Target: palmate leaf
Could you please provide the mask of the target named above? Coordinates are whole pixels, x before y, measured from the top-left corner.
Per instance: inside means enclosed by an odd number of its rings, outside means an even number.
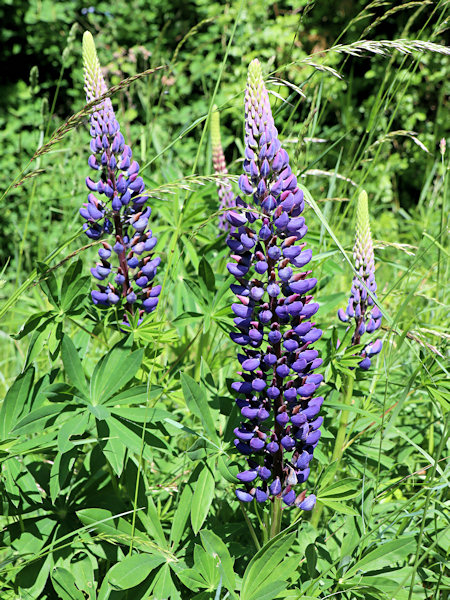
[[[68,335],[64,335],[61,346],[61,354],[65,370],[69,380],[85,398],[89,398],[89,390],[84,373],[81,361],[74,344]]]
[[[102,536],[105,540],[109,540],[121,545],[128,547],[133,539],[133,546],[140,551],[163,556],[165,560],[176,561],[176,557],[168,550],[160,545],[149,536],[147,531],[143,531],[139,523],[133,533],[132,526],[130,522],[122,516],[116,515],[110,511],[102,508],[86,508],[76,511],[76,513],[81,522],[86,526]],[[144,512],[139,510],[137,515],[141,516]]]
[[[234,592],[236,585],[236,580],[233,565],[234,562],[226,545],[215,533],[204,529],[200,534],[204,548],[209,554],[218,556],[219,560],[219,569],[221,573],[224,586],[227,588],[233,598],[237,598]]]
[[[114,589],[122,590],[129,589],[143,582],[151,572],[153,570],[160,565],[165,562],[165,557],[158,555],[140,554],[136,554],[131,556],[127,556],[121,561],[114,565],[107,574],[107,579],[111,587]]]
[[[337,501],[342,500],[347,500],[358,496],[361,492],[360,488],[361,484],[360,480],[355,478],[345,478],[331,484],[326,487],[319,489],[316,497],[321,500],[326,498],[333,499]]]
[[[214,477],[208,465],[205,465],[201,471],[194,487],[194,493],[191,508],[191,522],[194,533],[197,534],[201,528],[207,516],[214,496],[215,486]]]
[[[6,395],[3,401],[0,412],[0,438],[3,439],[7,438],[9,433],[13,430],[17,423],[18,418],[27,404],[34,380],[35,371],[33,366],[29,366],[25,372],[20,374],[16,379]]]
[[[192,484],[188,483],[184,485],[173,519],[170,535],[170,542],[172,545],[174,551],[176,550],[184,533],[190,512],[193,494]]]
[[[124,342],[119,342],[109,353],[102,358],[96,366],[93,373],[90,386],[90,394],[91,400],[94,405],[103,404],[116,392],[128,383],[136,374],[142,362],[144,350],[142,349],[132,352],[126,347]]]
[[[201,420],[207,434],[213,441],[218,442],[218,438],[211,411],[207,401],[206,393],[203,387],[201,386],[187,374],[183,373],[181,375],[181,381],[183,393],[187,405],[191,412]]]
[[[127,406],[133,404],[146,404],[148,401],[157,399],[163,393],[163,389],[161,386],[153,384],[150,388],[146,385],[134,385],[126,388],[121,392],[106,401],[106,406]]]
[[[51,572],[51,577],[53,585],[61,600],[85,600],[85,597],[81,590],[78,589],[76,580],[71,572],[61,567],[55,567]]]
[[[379,570],[400,561],[404,561],[415,549],[415,538],[412,536],[402,536],[401,538],[378,545],[377,548],[369,552],[358,561],[345,573],[344,578],[346,580],[360,572],[365,572]]]
[[[270,594],[278,593],[287,587],[288,583],[287,580],[291,573],[286,573],[282,571],[281,566],[286,556],[296,537],[296,532],[284,534],[283,532],[272,539],[262,548],[257,552],[248,565],[244,574],[241,593],[240,600],[256,600],[260,598],[259,594],[267,600],[270,598]],[[280,579],[280,573],[284,573],[281,581]]]
[[[50,425],[49,423],[54,417],[55,419],[64,414],[65,418],[70,418],[73,414],[76,407],[67,406],[65,403],[52,403],[40,407],[32,411],[19,421],[13,431],[14,433],[25,434],[35,433],[41,431]]]

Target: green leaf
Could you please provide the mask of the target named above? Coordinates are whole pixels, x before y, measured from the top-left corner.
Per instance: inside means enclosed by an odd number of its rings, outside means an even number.
[[[106,403],[108,405],[116,406],[120,405],[143,404],[149,400],[154,399],[160,396],[163,390],[162,386],[152,385],[149,391],[148,385],[136,385],[124,389],[123,391],[109,399]]]
[[[11,336],[13,339],[19,340],[29,333],[37,329],[41,330],[50,319],[53,319],[55,314],[54,311],[45,311],[32,314],[27,320],[25,324],[21,327],[18,333]]]
[[[62,339],[61,354],[65,370],[69,380],[85,398],[89,398],[89,392],[84,373],[81,361],[74,344],[69,336],[65,334]]]
[[[358,496],[361,492],[360,488],[361,484],[360,480],[355,478],[346,478],[339,481],[335,482],[323,489],[319,489],[317,496],[318,500],[334,499],[338,501],[341,500],[347,500]]]
[[[17,419],[21,413],[28,400],[33,383],[35,371],[33,367],[29,367],[26,371],[18,376],[4,398],[0,413],[0,439],[6,439],[11,430],[15,427]]]
[[[151,597],[155,599],[168,600],[181,600],[181,596],[179,592],[175,586],[172,579],[169,565],[167,563],[161,567],[155,578],[155,586],[153,589],[153,594]]]
[[[115,435],[111,435],[109,427],[109,420],[97,420],[97,429],[99,441],[99,444],[104,455],[116,474],[120,477],[125,465],[125,457],[127,448],[122,439]]]
[[[287,588],[288,582],[284,580],[278,579],[264,584],[260,587],[252,594],[245,597],[249,600],[272,600],[277,597],[280,592]],[[284,573],[281,572],[276,574],[278,577],[283,576],[284,578]]]
[[[233,568],[233,560],[231,557],[228,549],[224,542],[213,532],[206,530],[202,530],[200,534],[204,548],[211,555],[217,555],[219,558],[219,569],[220,569],[224,584],[233,597],[235,598],[234,590],[236,586],[235,576]]]
[[[197,570],[193,568],[189,568],[181,571],[177,571],[176,573],[181,582],[192,591],[198,591],[199,587],[203,588],[207,588],[208,586],[203,577],[199,574]]]
[[[59,429],[57,438],[58,450],[61,452],[66,452],[71,449],[74,445],[70,438],[74,435],[82,435],[88,426],[89,414],[87,411],[82,411],[70,417]]]
[[[375,570],[379,570],[387,566],[392,565],[399,561],[404,561],[408,555],[414,552],[416,545],[416,539],[412,536],[408,538],[403,537],[380,545],[374,550],[370,552],[363,557],[352,567],[346,572],[344,578],[347,579],[358,573],[360,571],[365,572]]]
[[[25,360],[26,367],[28,367],[42,351],[44,347],[46,342],[49,338],[55,325],[54,319],[51,319],[42,324],[40,328],[32,333]]]
[[[142,522],[145,527],[147,532],[156,540],[160,547],[164,548],[168,548],[168,544],[161,523],[161,519],[152,498],[149,495],[148,500],[148,505],[147,514],[143,513],[141,517]]]
[[[77,448],[71,448],[68,452],[62,453],[57,453],[52,466],[50,474],[49,489],[50,487],[50,496],[53,503],[54,503],[59,493],[63,489],[72,473],[71,472],[76,458],[78,454]]]
[[[107,407],[100,405],[96,405],[88,404],[87,408],[92,414],[96,419],[101,420],[99,421],[108,419],[111,415],[109,410]]]
[[[199,264],[198,273],[201,280],[205,285],[207,290],[210,292],[215,293],[215,277],[214,272],[210,265],[203,256]]]
[[[218,457],[218,470],[225,480],[233,484],[236,484],[238,480],[237,480],[236,476],[241,468],[238,463],[231,459],[223,455]]]
[[[138,455],[142,452],[142,427],[131,423],[124,422],[120,419],[115,417],[108,419],[108,423],[110,430],[112,436],[116,436],[127,448]],[[169,451],[170,448],[162,436],[157,436],[147,430],[145,434],[143,455],[148,461],[153,459],[150,448],[154,447],[165,452]]]
[[[174,551],[175,551],[180,541],[186,525],[187,520],[190,514],[193,494],[192,488],[189,484],[185,484],[181,493],[180,499],[173,518],[170,536],[170,541]]]
[[[82,303],[83,299],[87,297],[89,292],[90,280],[90,276],[82,276],[84,271],[82,261],[78,260],[71,264],[65,272],[61,288],[61,309],[65,312],[71,312],[74,308],[76,309]]]
[[[296,537],[296,532],[285,535],[281,535],[277,536],[271,540],[262,548],[257,553],[252,559],[246,568],[243,579],[240,600],[254,600],[258,597],[258,593],[271,583],[279,581],[279,565],[285,558],[287,553]],[[270,570],[266,567],[270,564]]]
[[[124,518],[115,515],[109,510],[97,508],[89,508],[76,511],[77,516],[84,525],[90,527],[99,534],[106,536],[114,540],[119,544],[130,544],[132,537],[132,525]],[[148,534],[136,529],[133,538],[135,547],[152,554],[156,552],[165,555],[164,550],[160,548],[148,538]],[[141,510],[138,514],[142,514]]]
[[[182,372],[181,377],[181,381],[183,393],[186,403],[191,412],[201,420],[206,432],[212,440],[218,442],[218,438],[214,423],[207,400],[204,388],[202,387],[189,376]]]
[[[334,511],[344,514],[355,516],[361,516],[357,511],[347,504],[337,501],[333,499],[324,498],[316,502],[320,503]]]
[[[191,324],[192,322],[200,320],[204,318],[204,314],[191,311],[188,311],[183,313],[178,316],[172,321],[174,325],[186,324],[187,325]]]
[[[13,430],[13,432],[23,434],[35,433],[44,430],[49,419],[54,417],[63,412],[68,406],[64,403],[54,403],[52,404],[44,405],[32,411],[17,423],[16,427]]]
[[[107,575],[110,585],[120,590],[129,589],[139,584],[147,578],[151,571],[166,561],[164,557],[155,555],[145,554],[136,554],[131,556],[127,556],[120,562],[114,565],[110,570]]]
[[[150,407],[133,408],[123,407],[117,408],[110,408],[111,413],[120,417],[123,419],[136,423],[147,423],[147,426],[153,423],[161,422],[170,417],[172,413],[161,409]]]
[[[209,468],[206,465],[202,470],[195,485],[191,511],[191,521],[194,533],[197,534],[201,528],[206,518],[214,496],[215,486],[214,477]]]
[[[91,400],[94,405],[103,404],[116,392],[131,380],[137,372],[142,362],[144,350],[140,349],[131,353],[122,345],[118,345],[100,360],[95,369],[91,381]]]
[[[20,570],[15,577],[14,583],[18,586],[19,592],[18,597],[30,600],[42,597],[41,595],[50,573],[53,565],[53,556],[51,552],[45,557],[40,558],[29,563]]]
[[[60,293],[58,283],[53,270],[48,270],[51,268],[45,263],[37,261],[37,266],[39,277],[40,277],[39,284],[41,288],[46,295],[49,301],[53,306],[59,310],[60,298]]]

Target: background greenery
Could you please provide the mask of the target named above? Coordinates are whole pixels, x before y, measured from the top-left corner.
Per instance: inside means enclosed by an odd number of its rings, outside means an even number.
[[[92,8],[76,0],[4,0],[0,5],[1,30],[0,139],[2,148],[1,273],[0,389],[3,400],[1,411],[1,590],[4,599],[235,598],[314,598],[447,599],[450,583],[444,568],[450,537],[446,496],[448,490],[447,247],[447,189],[448,153],[440,153],[439,140],[448,136],[448,51],[443,47],[448,19],[448,2],[297,2],[261,0],[237,2],[135,0],[118,4],[97,1]],[[247,528],[246,518],[260,539],[261,526],[253,506],[245,518],[233,493],[232,431],[238,418],[229,389],[237,363],[231,340],[225,239],[216,235],[218,202],[212,172],[207,116],[214,101],[221,109],[222,137],[230,173],[240,175],[243,150],[243,93],[248,62],[257,56],[262,62],[277,127],[296,171],[314,200],[305,213],[321,309],[317,317],[325,333],[320,348],[325,360],[325,426],[309,484],[324,508],[319,523],[290,509],[283,512],[283,534],[258,554]],[[49,142],[53,131],[84,106],[80,37],[86,28],[92,32],[110,85],[150,68],[165,64],[166,69],[123,86],[113,99],[118,118],[151,190],[152,222],[163,263],[158,275],[164,285],[159,308],[132,337],[117,329],[115,315],[98,312],[88,299],[95,248],[85,248],[78,210],[85,198],[89,133],[86,118],[28,165],[37,148]],[[352,360],[335,349],[337,308],[345,304],[353,272],[343,256],[353,245],[355,199],[362,186],[369,194],[380,300],[384,310],[384,350],[369,373],[357,374],[343,461],[330,462],[341,406],[341,386]],[[432,44],[409,52],[408,39]]]

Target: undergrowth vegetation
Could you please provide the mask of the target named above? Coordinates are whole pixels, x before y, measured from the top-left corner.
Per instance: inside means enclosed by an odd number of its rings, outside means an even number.
[[[450,590],[447,562],[450,537],[448,502],[449,475],[448,280],[448,49],[444,43],[448,22],[448,2],[306,2],[259,0],[170,2],[135,0],[121,6],[101,1],[87,7],[79,0],[18,2],[0,7],[6,78],[2,85],[0,131],[2,148],[0,397],[1,463],[0,587],[2,600],[283,599],[445,600]],[[265,327],[246,322],[242,306],[259,306],[257,296],[249,301],[244,283],[253,246],[282,214],[252,204],[252,199],[267,198],[266,183],[277,169],[260,161],[252,190],[248,111],[246,91],[247,68],[259,62],[268,96],[263,114],[271,114],[296,181],[291,188],[304,222],[295,221],[294,240],[277,224],[281,253],[301,239],[313,253],[308,266],[317,282],[312,293],[320,308],[313,319],[323,332],[312,340],[321,362],[299,368],[324,400],[316,427],[322,438],[302,447],[315,456],[295,486],[296,502],[288,496],[296,467],[285,458],[287,488],[258,495],[241,473],[247,464],[232,442],[250,427],[242,424],[243,397],[235,403],[237,372],[248,367],[244,380],[255,390],[268,371],[252,348],[238,360],[232,339],[244,346]],[[82,33],[92,32],[106,85],[100,92],[109,101],[144,182],[124,213],[137,244],[157,237],[158,271],[120,300],[122,280],[102,291],[91,274],[101,247],[107,264],[116,238],[105,225],[101,239],[84,235],[79,209],[86,203],[92,121],[97,102],[86,105],[83,77]],[[353,335],[336,315],[348,303],[350,291],[356,306],[367,291],[383,317],[374,337]],[[376,285],[359,272],[353,254],[358,200],[368,198],[370,248],[374,251]],[[275,283],[275,264],[257,255],[276,289],[262,312],[274,308],[279,293],[290,298],[291,316],[280,315],[281,324],[304,322],[311,299]],[[290,332],[291,349],[272,344],[277,365],[288,365],[299,344]],[[246,226],[246,248],[228,242],[230,230]],[[153,210],[142,215],[136,207],[144,193]],[[211,122],[222,147],[223,154],[211,145]],[[249,206],[238,200],[232,218],[225,215],[239,193]],[[275,384],[284,392],[293,387],[274,374]],[[369,340],[379,339],[378,352],[366,351]],[[135,291],[145,311],[133,310]],[[250,463],[249,471],[261,472],[262,464]],[[245,438],[238,450],[249,453]]]

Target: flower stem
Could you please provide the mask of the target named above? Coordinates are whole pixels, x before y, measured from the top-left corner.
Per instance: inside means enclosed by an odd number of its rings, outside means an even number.
[[[271,525],[270,530],[269,539],[271,539],[280,533],[281,529],[281,524],[282,508],[281,504],[282,502],[281,498],[275,497],[273,503],[271,507]]]
[[[338,431],[336,436],[334,448],[331,462],[337,461],[336,468],[336,474],[344,449],[344,443],[346,435],[349,411],[344,408],[341,413]],[[353,395],[354,378],[348,374],[345,380],[342,394],[343,398],[343,403],[346,407],[350,405]],[[323,510],[323,505],[319,503],[314,510],[311,519],[311,524],[316,528],[318,524]]]
[[[337,433],[332,458],[332,462],[336,460],[340,461],[343,453],[347,427],[349,411],[344,408],[341,413],[338,432]],[[343,403],[346,407],[350,405],[353,395],[353,388],[354,380],[351,375],[347,375],[344,385],[343,396]]]
[[[240,507],[242,511],[251,536],[255,544],[257,551],[261,548],[260,542],[259,541],[256,535],[256,533],[247,513],[247,512],[241,501],[240,503]]]

